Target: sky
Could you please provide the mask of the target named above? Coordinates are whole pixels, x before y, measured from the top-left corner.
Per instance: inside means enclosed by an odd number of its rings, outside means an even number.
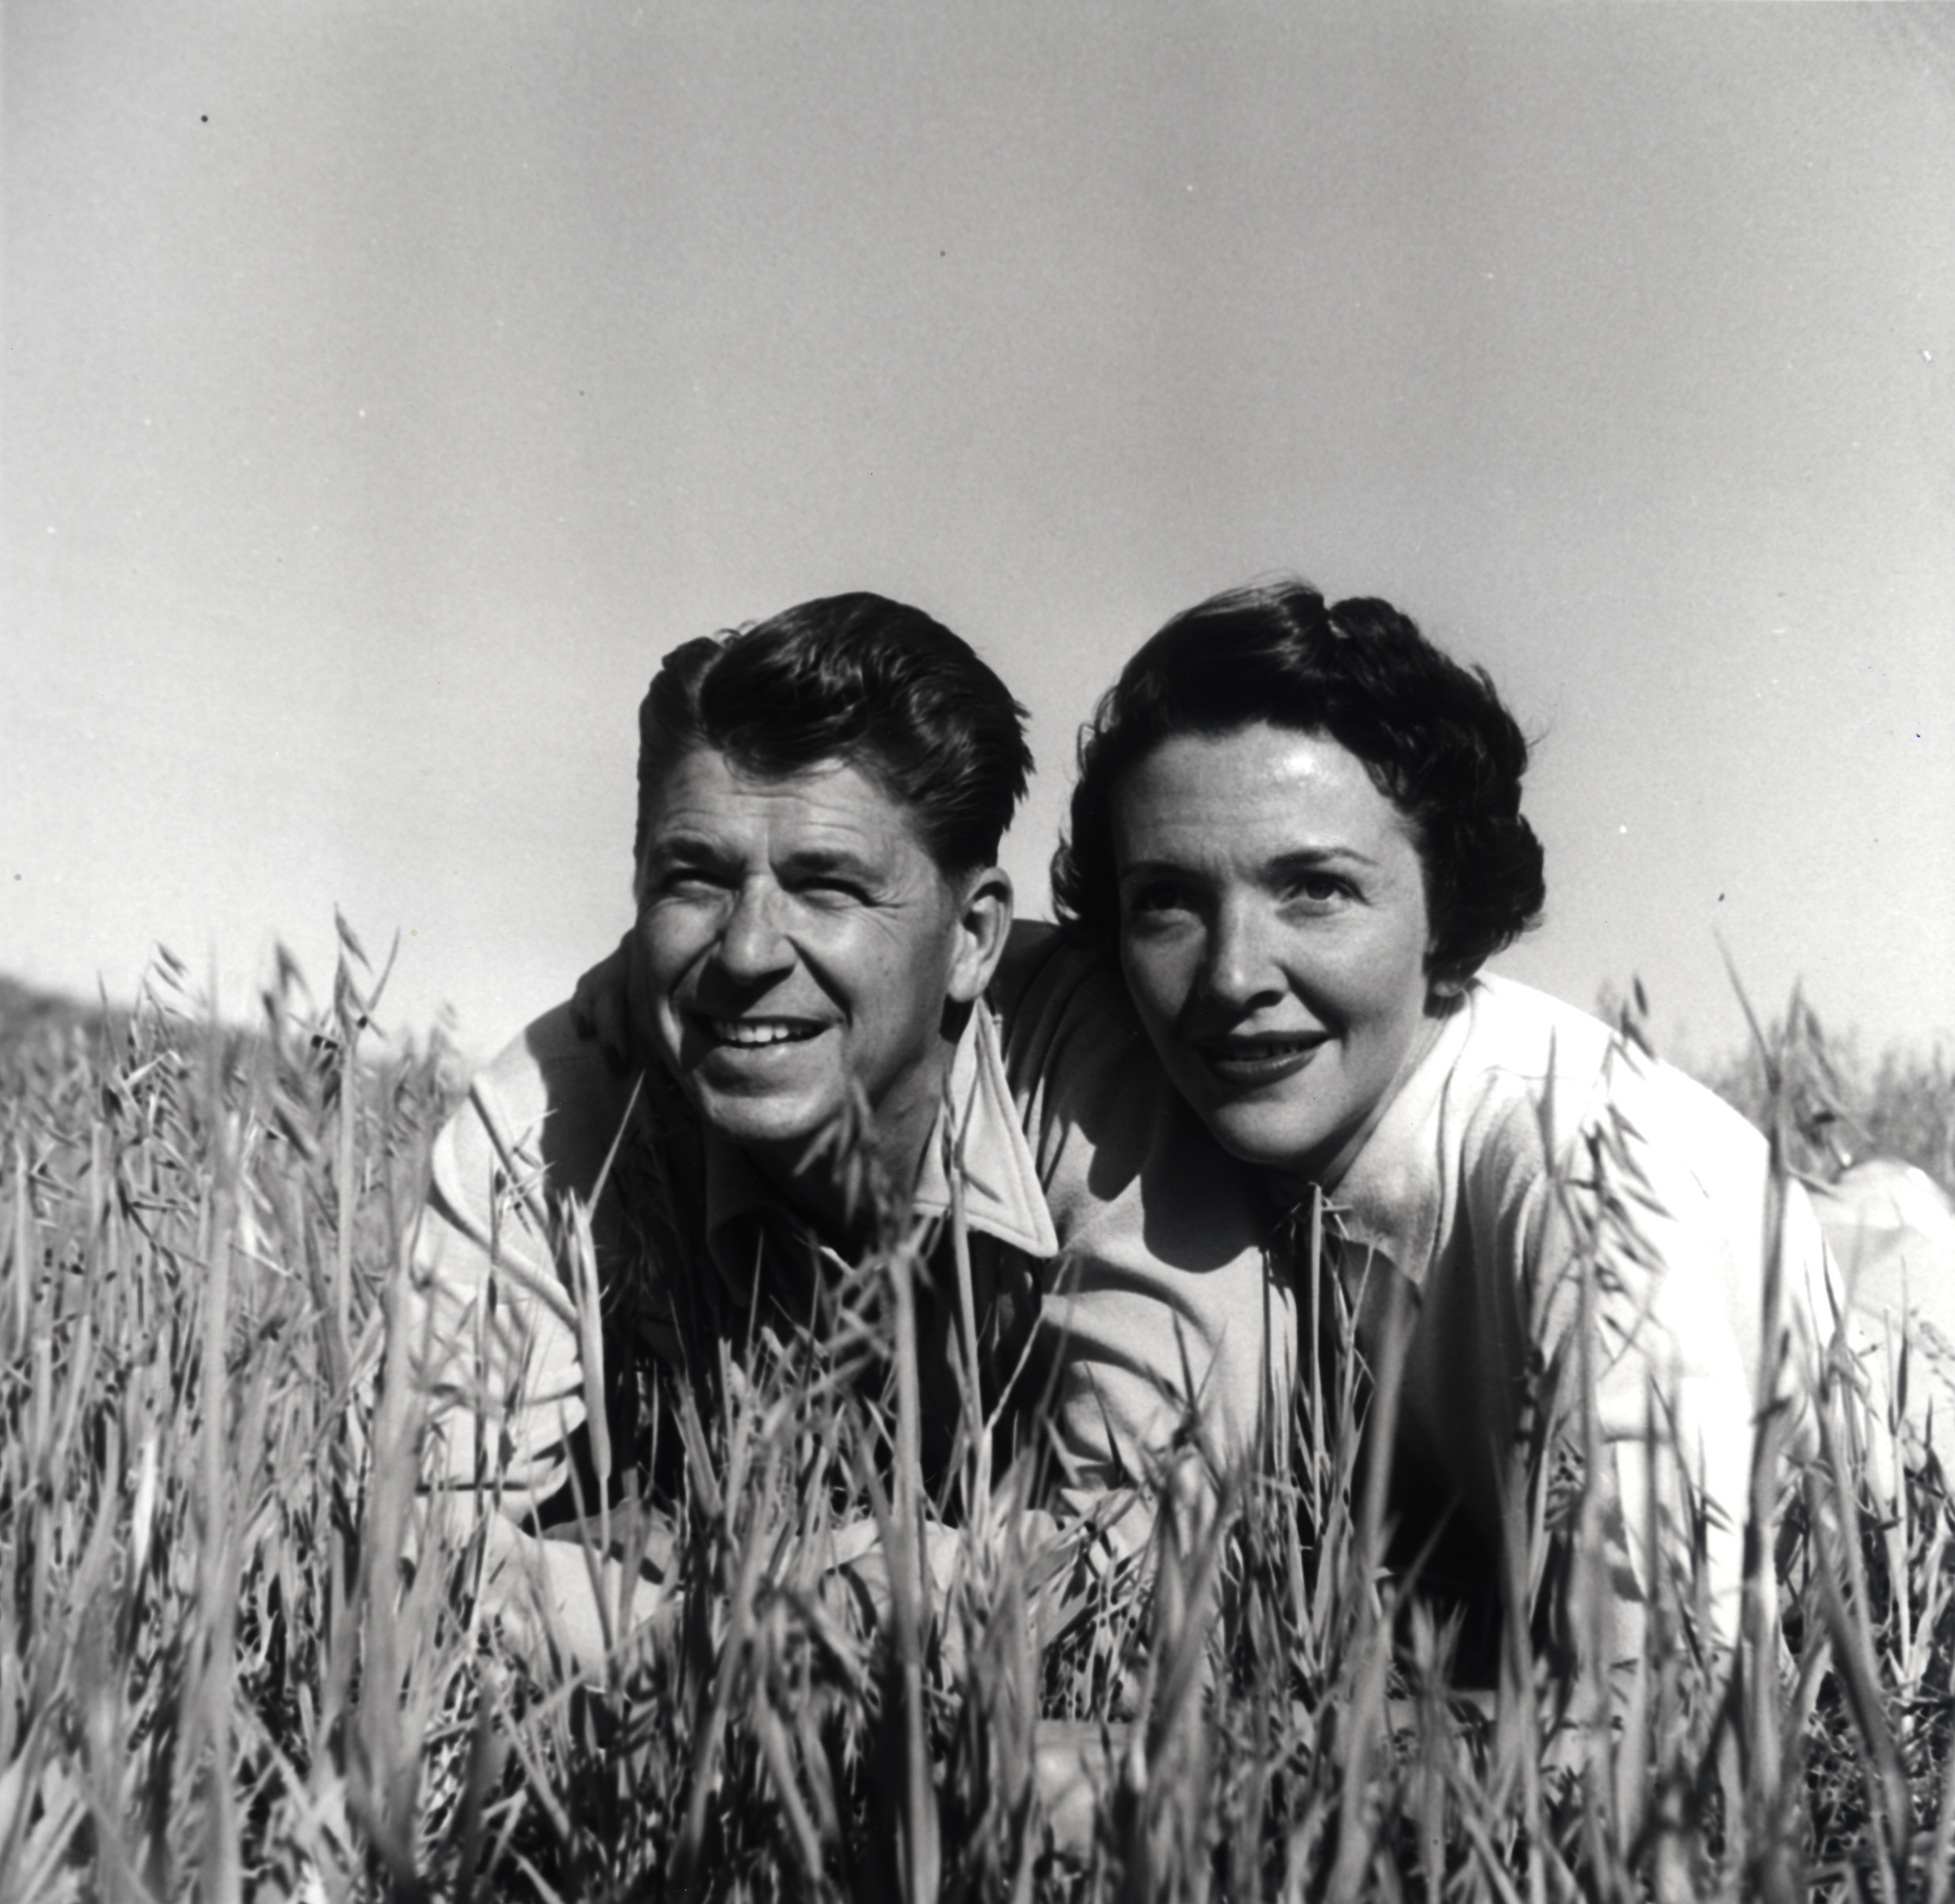
[[[1870,1048],[1955,1033],[1955,13],[1910,6],[1003,4],[124,4],[7,6],[0,25],[0,971],[36,984],[126,999],[160,942],[244,1011],[282,942],[326,991],[338,908],[375,956],[400,937],[383,1023],[418,1034],[444,1014],[465,1052],[484,1057],[567,988],[629,922],[636,700],[667,648],[826,592],[869,587],[922,605],[967,636],[1028,705],[1040,775],[1006,854],[1025,914],[1041,914],[1079,725],[1126,655],[1168,616],[1221,586],[1294,570],[1333,595],[1383,595],[1495,679],[1537,746],[1527,807],[1547,848],[1547,919],[1500,967],[1583,1006],[1640,977],[1673,1050],[1713,1054],[1742,1034],[1721,946],[1766,1013],[1794,987]]]

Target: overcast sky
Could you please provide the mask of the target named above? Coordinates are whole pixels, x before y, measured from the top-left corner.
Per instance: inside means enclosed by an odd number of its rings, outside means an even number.
[[[1296,568],[1334,594],[1382,593],[1495,676],[1539,745],[1529,809],[1548,847],[1548,921],[1503,966],[1580,1004],[1640,974],[1673,1045],[1716,1051],[1739,1034],[1716,935],[1768,1008],[1801,977],[1820,1010],[1878,1044],[1955,1028],[1955,17],[1927,7],[1489,7],[290,4],[9,4],[0,17],[4,140],[3,414],[0,414],[0,969],[47,985],[127,996],[159,939],[242,1002],[280,938],[325,980],[336,902],[371,946],[402,935],[392,1022],[424,1028],[445,1003],[479,1054],[556,998],[628,921],[636,702],[665,648],[816,594],[865,586],[918,601],[972,639],[1033,710],[1041,775],[1007,862],[1036,913],[1079,723],[1126,654],[1168,614],[1221,585]]]

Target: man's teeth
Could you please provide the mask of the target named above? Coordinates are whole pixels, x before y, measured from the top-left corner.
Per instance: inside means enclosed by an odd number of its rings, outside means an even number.
[[[778,1022],[711,1020],[713,1034],[722,1041],[743,1047],[756,1047],[802,1041],[816,1036],[818,1027]]]

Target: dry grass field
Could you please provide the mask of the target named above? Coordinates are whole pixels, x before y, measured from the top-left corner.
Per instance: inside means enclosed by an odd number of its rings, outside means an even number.
[[[1217,1898],[1523,1900],[1812,1896],[1946,1904],[1955,1869],[1955,1504],[1939,1471],[1908,1467],[1899,1497],[1876,1502],[1857,1452],[1889,1433],[1835,1395],[1821,1458],[1795,1467],[1767,1421],[1756,1450],[1744,1650],[1728,1678],[1702,1657],[1702,1580],[1674,1578],[1656,1600],[1636,1671],[1612,1687],[1590,1665],[1603,1597],[1584,1553],[1595,1503],[1536,1462],[1515,1464],[1502,1623],[1469,1667],[1466,1627],[1389,1554],[1382,1477],[1357,1459],[1359,1416],[1389,1417],[1394,1372],[1343,1370],[1252,1467],[1224,1477],[1218,1519],[1167,1517],[1151,1570],[1082,1574],[1013,1525],[973,1452],[964,1480],[971,1526],[948,1594],[931,1596],[909,1389],[888,1420],[853,1398],[836,1364],[900,1338],[909,1265],[902,1251],[863,1272],[849,1342],[795,1346],[703,1388],[680,1420],[674,1552],[660,1617],[631,1623],[602,1679],[578,1680],[488,1618],[474,1591],[480,1530],[437,1517],[402,1559],[416,1494],[420,1424],[402,1370],[405,1253],[446,1090],[440,1053],[383,1060],[364,1023],[372,977],[350,940],[330,1005],[314,1010],[288,971],[249,1036],[210,1024],[164,966],[134,1014],[109,1022],[20,1014],[0,1045],[0,1895],[10,1899]],[[1946,1069],[1899,1060],[1827,1085],[1876,1135],[1946,1176],[1954,1101]],[[1810,1129],[1814,1044],[1795,1014],[1794,1036],[1730,1085],[1792,1151]],[[1055,1831],[1035,1791],[1041,1719],[1108,1748],[1105,1786]],[[890,1596],[878,1623],[823,1569],[832,1529],[865,1516],[882,1527]]]

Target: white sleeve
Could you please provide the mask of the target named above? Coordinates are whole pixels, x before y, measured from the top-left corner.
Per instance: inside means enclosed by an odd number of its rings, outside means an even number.
[[[1605,1062],[1603,1087],[1563,1165],[1531,1281],[1543,1343],[1565,1344],[1575,1357],[1574,1400],[1591,1396],[1595,1425],[1617,1513],[1607,1515],[1610,1571],[1633,1583],[1646,1606],[1659,1590],[1658,1569],[1686,1588],[1700,1578],[1708,1590],[1711,1637],[1726,1649],[1737,1641],[1742,1606],[1743,1557],[1756,1430],[1768,1382],[1802,1395],[1806,1383],[1782,1371],[1806,1361],[1760,1351],[1768,1209],[1765,1146],[1724,1107],[1697,1104],[1686,1082],[1618,1044]],[[1799,1268],[1789,1264],[1785,1306],[1794,1338],[1810,1339],[1809,1308]]]
[[[448,1486],[494,1490],[506,1511],[521,1515],[560,1488],[567,1471],[567,1441],[586,1415],[585,1376],[574,1306],[559,1269],[541,1192],[542,1168],[532,1146],[534,1132],[509,1129],[491,1076],[484,1077],[440,1135],[433,1149],[432,1187],[414,1250],[413,1357],[436,1445],[428,1466]]]

